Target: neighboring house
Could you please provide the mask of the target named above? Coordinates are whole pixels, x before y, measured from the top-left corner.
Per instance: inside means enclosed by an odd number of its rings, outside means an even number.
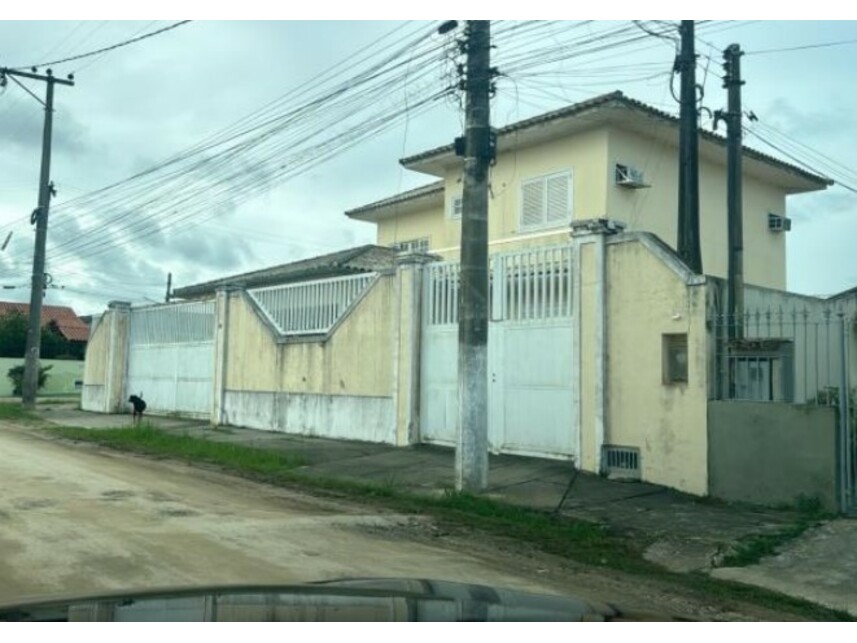
[[[40,395],[65,395],[80,392],[83,380],[83,358],[89,335],[89,327],[70,307],[43,305],[42,310],[42,329],[49,328],[65,341],[43,342],[40,362],[43,367],[49,366],[50,370],[46,385],[40,391]],[[12,383],[6,375],[9,369],[22,364],[25,351],[26,336],[22,321],[13,337],[8,337],[2,348],[4,357],[0,358],[0,395],[12,395],[13,391]],[[29,304],[13,302],[0,302],[0,318],[11,313],[20,314],[26,320],[29,316]]]
[[[493,252],[566,241],[571,221],[606,218],[624,223],[627,231],[650,231],[674,248],[677,236],[679,119],[620,93],[615,92],[499,128],[496,160],[489,177],[489,250]],[[405,168],[441,179],[434,183],[346,212],[351,219],[376,223],[378,245],[437,253],[450,260],[459,257],[463,159],[457,157],[451,144],[402,159]],[[786,196],[826,189],[830,181],[746,147],[744,151],[744,271],[746,284],[782,289],[786,287],[786,232],[790,226],[786,211]],[[727,270],[726,161],[725,138],[701,130],[699,143],[701,248],[704,274],[725,278]]]
[[[80,347],[84,346],[89,336],[89,327],[87,323],[76,315],[73,309],[69,307],[48,305],[43,305],[41,315],[42,327],[50,327],[68,341],[74,343]],[[13,302],[0,302],[0,317],[14,311],[26,317],[29,317],[29,304]]]
[[[744,203],[745,316],[737,338],[730,337],[722,318],[726,259],[725,145],[720,137],[705,133],[699,140],[703,274],[694,274],[675,253],[678,119],[615,93],[500,129],[498,160],[491,173],[488,368],[489,448],[494,452],[564,459],[585,471],[634,478],[696,494],[764,502],[789,502],[799,495],[818,495],[828,508],[857,506],[857,473],[855,442],[847,437],[848,407],[830,409],[857,378],[857,294],[821,299],[785,292],[786,196],[826,188],[827,180],[745,148]],[[174,295],[187,301],[137,308],[115,301],[94,324],[87,352],[82,405],[85,410],[121,411],[129,393],[143,393],[153,412],[179,412],[227,424],[310,435],[408,445],[425,443],[454,446],[458,429],[457,375],[461,161],[448,146],[404,159],[404,166],[441,177],[439,182],[346,212],[350,218],[377,223],[378,243],[176,289]]]

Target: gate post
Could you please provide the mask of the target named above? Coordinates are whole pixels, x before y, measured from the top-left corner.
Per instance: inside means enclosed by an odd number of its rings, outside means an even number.
[[[126,385],[130,331],[130,320],[131,308],[129,302],[119,301],[110,301],[108,305],[108,310],[107,314],[109,326],[105,380],[104,413],[121,413],[125,408]]]
[[[214,321],[213,371],[210,421],[211,425],[216,426],[226,424],[225,400],[228,351],[230,299],[240,288],[236,286],[227,285],[218,287],[215,294]]]
[[[398,447],[419,443],[420,439],[420,373],[423,286],[424,265],[438,258],[425,254],[413,253],[398,256],[396,262],[396,291],[399,298],[398,308],[397,329],[394,336],[397,343],[392,354],[396,362],[393,369],[394,375],[395,442]]]

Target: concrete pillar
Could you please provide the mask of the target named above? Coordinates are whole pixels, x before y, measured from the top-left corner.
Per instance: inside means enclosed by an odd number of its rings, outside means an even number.
[[[575,266],[573,304],[574,361],[572,374],[577,405],[575,412],[575,426],[578,430],[581,468],[599,473],[603,471],[602,450],[609,437],[608,395],[609,391],[608,368],[608,349],[609,343],[607,317],[608,280],[606,254],[606,236],[622,231],[624,224],[606,219],[577,220],[571,224]]]
[[[394,326],[393,368],[394,378],[395,438],[397,446],[404,446],[419,443],[421,326],[423,267],[426,263],[437,260],[434,256],[424,254],[414,253],[397,257],[396,277],[396,292],[397,308]]]
[[[210,421],[212,425],[218,426],[226,423],[225,403],[227,368],[228,362],[228,340],[230,304],[232,297],[237,296],[241,288],[234,286],[224,286],[216,289],[215,304],[215,320],[214,357],[213,361],[214,371],[212,381],[212,400]]]
[[[122,301],[111,301],[108,305],[107,317],[108,327],[107,359],[105,375],[104,413],[120,413],[125,411],[127,398],[126,387],[130,333],[130,303]]]

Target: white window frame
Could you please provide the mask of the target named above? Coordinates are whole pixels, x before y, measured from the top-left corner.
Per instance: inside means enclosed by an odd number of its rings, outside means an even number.
[[[429,237],[420,237],[422,238],[408,239],[390,244],[390,247],[399,252],[428,252],[430,248],[430,241]],[[424,245],[424,249],[412,246]]]
[[[449,198],[447,208],[447,217],[452,220],[461,220],[462,216],[463,208],[463,194],[456,194],[458,195],[453,195]],[[461,204],[458,212],[456,215],[455,209],[455,205],[457,201]]]
[[[574,183],[573,178],[574,174],[572,169],[560,171],[521,180],[519,192],[519,210],[518,219],[519,231],[524,232],[528,232],[556,228],[566,226],[571,222],[573,214],[574,204]],[[547,221],[546,212],[543,212],[543,221],[538,224],[524,224],[524,189],[526,185],[536,182],[542,182],[546,184],[548,180],[557,177],[566,177],[568,181],[568,210],[563,220],[551,221]],[[542,204],[545,208],[547,204]]]

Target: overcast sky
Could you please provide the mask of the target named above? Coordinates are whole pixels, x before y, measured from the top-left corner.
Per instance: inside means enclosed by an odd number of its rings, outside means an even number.
[[[102,56],[55,65],[57,75],[75,72],[75,87],[57,87],[52,177],[59,190],[49,230],[49,270],[57,287],[49,290],[46,303],[72,305],[80,315],[100,311],[110,299],[124,298],[139,303],[162,300],[168,270],[176,287],[374,241],[374,226],[347,220],[343,211],[431,180],[400,169],[398,158],[450,141],[460,133],[460,111],[453,100],[441,100],[403,122],[285,180],[277,179],[272,168],[237,156],[234,166],[261,173],[260,184],[177,232],[162,231],[156,217],[130,242],[119,234],[129,219],[115,220],[112,208],[73,215],[60,204],[146,169],[218,131],[319,74],[395,30],[417,33],[421,25],[385,22],[194,22]],[[786,136],[790,151],[821,152],[832,160],[841,180],[857,184],[853,147],[857,134],[853,62],[857,43],[770,53],[762,51],[857,39],[857,22],[739,22],[700,28],[701,67],[712,56],[708,76],[700,68],[699,81],[706,80],[705,107],[724,108],[725,94],[718,77],[722,48],[735,41],[749,54],[743,59],[744,107],[758,115],[760,124]],[[614,89],[677,113],[667,84],[675,50],[669,40],[650,37],[646,42],[614,47],[591,57],[556,61],[557,74],[500,77],[492,117],[499,126]],[[14,233],[0,259],[4,300],[27,301],[33,238],[31,227],[21,221],[36,204],[43,107],[12,82],[0,96],[0,234]],[[788,288],[802,293],[830,294],[857,284],[857,195],[838,185],[825,193],[789,198],[788,213],[795,221],[788,238]],[[13,22],[0,22],[0,65],[16,66],[47,62],[96,49],[170,25],[172,21]],[[552,31],[553,42],[570,44],[621,24],[600,23],[582,27],[570,21],[567,32]],[[387,92],[390,104],[413,105],[418,64]],[[544,41],[497,37],[496,56],[521,56]],[[95,253],[80,240],[109,239],[109,233],[125,241]],[[444,86],[450,77],[428,70],[420,82]],[[213,187],[200,181],[194,199],[205,199]],[[749,136],[746,144],[784,157]],[[37,95],[44,96],[43,83],[26,82]]]

